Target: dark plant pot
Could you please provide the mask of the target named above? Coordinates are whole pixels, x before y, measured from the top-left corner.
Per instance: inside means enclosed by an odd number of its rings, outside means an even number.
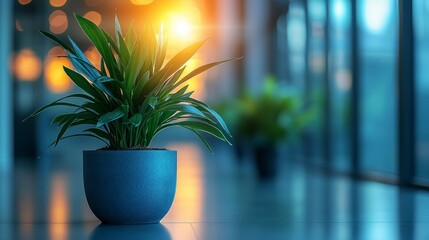
[[[236,147],[234,147],[236,159],[240,164],[242,162],[246,155],[246,152],[245,145],[237,141],[234,145]]]
[[[166,215],[172,204],[175,195],[177,170],[177,152],[166,150],[96,150],[94,151],[83,151],[83,157],[84,185],[86,197],[90,208],[95,215],[101,222],[109,224],[136,224],[157,223]]]
[[[265,180],[273,179],[277,174],[277,170],[278,166],[277,161],[277,155],[276,148],[273,146],[269,145],[263,146],[258,146],[254,148],[254,156],[257,170],[258,176],[260,179]]]

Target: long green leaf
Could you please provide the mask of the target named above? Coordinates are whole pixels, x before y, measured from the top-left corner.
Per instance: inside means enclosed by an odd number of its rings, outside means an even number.
[[[207,141],[202,137],[200,133],[199,133],[195,130],[194,129],[189,127],[184,127],[187,129],[191,131],[203,142],[206,147],[212,154],[214,153],[213,150]]]
[[[116,61],[112,52],[109,44],[102,30],[96,25],[92,22],[85,18],[76,14],[74,14],[80,26],[87,36],[97,49],[103,58],[110,73],[113,77],[117,77],[117,72]]]
[[[75,98],[73,97],[79,98],[83,98],[87,97],[86,95],[80,94],[73,94],[59,99],[51,103],[40,108],[34,112],[29,116],[22,121],[24,122],[28,120],[28,119],[33,117],[41,113],[47,109],[54,106],[65,106],[78,107],[80,106],[75,104],[64,102],[60,102],[63,100],[69,98]],[[83,97],[84,95],[85,97]]]
[[[64,123],[59,132],[57,135],[57,138],[55,142],[55,147],[68,129],[69,129],[76,118],[76,115],[71,116],[73,117],[68,118],[66,122]]]
[[[142,115],[140,113],[136,113],[136,114],[132,116],[129,120],[129,121],[132,125],[136,127],[141,125],[142,121]]]
[[[232,58],[234,59],[229,59],[227,60],[210,63],[199,67],[194,70],[188,74],[175,84],[175,86],[179,86],[188,80],[210,69],[218,65],[228,62],[240,59],[242,58]]]
[[[104,126],[103,125],[118,119],[124,116],[123,108],[121,107],[119,107],[117,108],[111,112],[107,113],[100,117],[100,118],[97,124],[97,128],[98,127]]]
[[[118,44],[120,44],[120,40],[119,39],[121,34],[122,36],[122,32],[121,27],[117,16],[115,13],[115,33],[117,41],[117,43],[121,49],[122,46]]]
[[[67,44],[52,34],[48,32],[41,30],[40,33],[52,40],[54,41],[62,47],[68,51],[74,54],[75,54],[75,51]]]
[[[185,120],[184,121],[180,121],[166,124],[159,129],[162,129],[173,126],[179,126],[186,127],[199,131],[205,132],[219,139],[228,143],[228,144],[232,145],[230,141],[229,141],[220,129],[213,125],[208,122],[193,121],[189,121]]]
[[[103,139],[97,136],[90,134],[71,134],[73,135],[63,136],[60,140],[60,141],[63,140],[70,138],[77,137],[83,137],[81,136],[88,137],[93,137],[98,139],[102,141],[107,145],[108,145],[108,142],[107,142]],[[53,141],[47,148],[47,149],[42,152],[39,156],[39,159],[44,153],[44,152],[50,148],[55,145],[56,141]]]
[[[76,72],[64,66],[63,68],[65,72],[74,83],[80,88],[84,91],[91,95],[92,97],[96,98],[100,98],[100,92],[97,92],[93,85],[90,84],[83,76]]]
[[[143,65],[145,60],[145,56],[142,56],[141,48],[138,48],[135,52],[135,53],[130,56],[130,59],[125,71],[126,74],[125,79],[127,88],[130,89],[134,86],[135,83],[139,73]]]
[[[201,110],[206,112],[209,113],[209,117],[210,117],[218,122],[226,133],[231,137],[233,136],[228,128],[226,123],[222,117],[214,110],[209,107],[204,103],[195,99],[190,98],[190,99],[187,100],[191,103],[192,103],[198,107],[202,109]]]
[[[109,141],[111,141],[111,136],[106,132],[98,128],[91,128],[84,130],[84,132],[88,132],[92,133],[101,138],[105,139]]]
[[[164,68],[169,68],[175,71],[185,64],[202,46],[207,40],[203,40],[198,42],[197,42],[187,47],[174,56],[166,65]]]

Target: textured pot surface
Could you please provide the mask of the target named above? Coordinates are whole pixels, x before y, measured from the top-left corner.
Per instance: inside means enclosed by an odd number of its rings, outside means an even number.
[[[176,188],[177,166],[177,152],[166,150],[97,150],[93,151],[83,151],[83,157],[84,185],[86,198],[91,209],[95,216],[104,223],[113,224],[133,224],[156,223],[163,218],[170,208],[174,198]]]

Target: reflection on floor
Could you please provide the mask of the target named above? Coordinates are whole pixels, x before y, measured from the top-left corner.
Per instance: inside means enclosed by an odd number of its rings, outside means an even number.
[[[399,240],[422,239],[429,239],[429,192],[399,188],[395,186],[372,182],[358,182],[342,177],[327,176],[322,173],[307,170],[300,165],[289,162],[282,162],[279,178],[271,182],[259,182],[254,175],[251,161],[235,162],[230,149],[221,149],[213,156],[195,144],[171,144],[169,148],[179,150],[178,179],[177,193],[172,208],[161,224],[136,226],[116,226],[100,225],[89,209],[83,193],[81,162],[51,158],[39,159],[36,163],[30,164],[17,161],[14,173],[10,176],[2,175],[0,180],[0,239],[190,239],[288,239],[321,240],[338,239],[342,240],[379,239]]]

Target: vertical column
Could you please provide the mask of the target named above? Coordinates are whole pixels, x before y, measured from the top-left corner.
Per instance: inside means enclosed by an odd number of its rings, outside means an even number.
[[[269,4],[267,1],[253,0],[245,0],[245,40],[246,40],[245,44],[244,73],[245,83],[252,92],[258,92],[260,89],[261,83],[268,73],[269,54],[269,42],[268,33]]]
[[[415,153],[414,149],[415,143],[415,103],[414,98],[415,94],[414,83],[414,42],[413,21],[412,0],[399,0],[399,43],[398,66],[398,110],[398,130],[399,134],[398,139],[398,163],[399,183],[403,185],[408,185],[412,184],[415,168]]]
[[[12,88],[11,79],[9,71],[9,61],[11,49],[11,42],[12,36],[11,32],[12,6],[13,1],[5,0],[0,2],[0,87],[0,221],[10,221],[11,217],[12,205],[11,197],[12,193],[11,173],[12,165],[12,125],[12,108],[13,104],[12,99]],[[7,239],[12,237],[12,232],[10,227],[0,227],[1,236]]]
[[[218,19],[217,20],[220,27],[218,31],[221,45],[220,51],[216,50],[220,56],[217,56],[217,59],[225,59],[235,57],[239,57],[244,55],[242,43],[244,39],[243,30],[243,0],[236,1],[224,0],[212,0],[212,5],[217,4]],[[230,97],[236,94],[238,94],[243,87],[243,60],[238,60],[222,66],[222,70],[219,74],[219,78],[216,80],[217,88],[219,91],[220,96],[216,96],[216,98],[223,97]]]
[[[310,80],[309,60],[310,36],[310,22],[308,4],[308,0],[303,0],[305,15],[305,23],[307,35],[305,39],[305,60],[304,93],[304,97],[303,102],[307,103],[311,102],[311,94],[312,90]],[[312,144],[311,137],[311,133],[307,129],[303,135],[304,155],[306,159],[307,163],[312,164],[313,162],[312,156],[314,155],[314,148]]]
[[[359,123],[360,115],[360,97],[359,80],[360,76],[359,49],[358,19],[358,5],[359,0],[352,0],[351,3],[351,41],[352,39],[351,48],[351,63],[352,77],[351,100],[351,122],[350,126],[351,140],[351,172],[353,176],[357,176],[359,173],[360,147],[360,121]]]
[[[11,169],[12,155],[12,141],[13,143],[12,134],[12,87],[9,69],[9,60],[11,48],[11,32],[12,6],[11,8],[12,1],[0,1],[0,35],[2,36],[0,39],[0,175],[2,172],[6,172]]]
[[[326,166],[328,170],[332,168],[331,149],[331,139],[332,141],[331,132],[332,134],[331,127],[331,102],[330,79],[330,17],[329,12],[330,4],[330,0],[326,0],[325,5],[325,15],[326,13],[325,22],[325,41],[324,52],[325,50],[324,59],[325,63],[324,82],[324,89],[325,93],[324,102],[324,115],[323,113],[324,121],[323,131],[324,149],[324,155]]]

